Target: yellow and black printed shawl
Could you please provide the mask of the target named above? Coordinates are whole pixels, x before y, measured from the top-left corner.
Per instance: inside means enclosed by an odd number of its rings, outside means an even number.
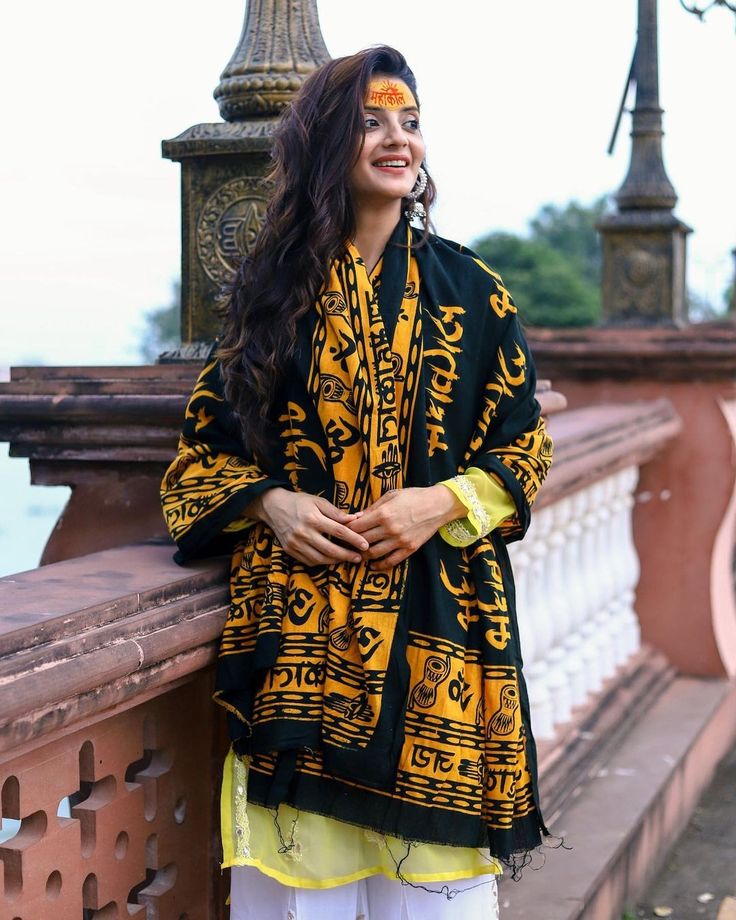
[[[248,799],[273,808],[281,802],[414,841],[480,847],[507,861],[536,846],[545,830],[538,804],[535,755],[514,606],[513,581],[505,544],[524,535],[533,501],[548,468],[552,450],[535,397],[535,374],[512,301],[500,278],[468,249],[432,235],[424,246],[402,220],[384,254],[379,280],[372,281],[352,245],[333,265],[314,310],[301,322],[296,353],[279,397],[270,454],[258,466],[244,446],[224,393],[216,357],[204,368],[189,402],[179,451],[162,484],[163,510],[181,560],[231,550],[231,605],[221,642],[215,698],[227,709],[234,750],[251,758]],[[243,510],[262,491],[274,485],[321,495],[350,512],[367,507],[388,489],[436,484],[473,465],[501,478],[516,504],[516,515],[466,549],[455,548],[436,535],[406,561],[385,573],[352,562],[310,568],[288,556],[262,521],[242,529]]]

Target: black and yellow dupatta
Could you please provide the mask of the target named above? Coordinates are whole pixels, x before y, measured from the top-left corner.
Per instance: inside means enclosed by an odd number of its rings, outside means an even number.
[[[548,468],[552,450],[534,396],[534,373],[510,297],[498,277],[469,251],[433,236],[426,246],[414,246],[410,228],[401,222],[384,255],[379,284],[373,284],[352,245],[333,265],[314,310],[300,326],[298,347],[281,396],[273,452],[259,467],[249,458],[223,395],[217,360],[206,366],[190,400],[179,450],[163,482],[163,511],[182,558],[232,548],[231,607],[222,638],[216,697],[228,710],[235,750],[252,755],[248,798],[269,807],[282,802],[409,839],[468,846],[487,846],[502,860],[537,845],[543,828],[536,795],[535,758],[513,603],[513,584],[504,542],[524,535],[531,504]],[[389,489],[431,485],[472,465],[490,470],[503,480],[517,507],[516,516],[466,550],[452,547],[436,535],[406,562],[385,573],[352,562],[308,568],[285,553],[264,523],[237,531],[244,507],[263,489],[276,485],[323,495],[345,510],[363,509]]]

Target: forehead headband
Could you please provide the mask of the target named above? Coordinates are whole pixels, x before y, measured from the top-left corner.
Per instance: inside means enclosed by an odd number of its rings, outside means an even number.
[[[404,81],[394,78],[380,78],[371,80],[367,86],[366,101],[367,106],[384,108],[393,110],[413,107],[418,109],[418,105],[411,90]]]

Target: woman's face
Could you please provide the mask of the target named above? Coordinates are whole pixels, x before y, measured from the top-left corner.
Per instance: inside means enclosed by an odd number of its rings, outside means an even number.
[[[379,74],[372,77],[364,104],[364,141],[357,161],[350,174],[349,180],[355,208],[366,206],[374,207],[397,202],[406,197],[415,185],[418,172],[425,155],[425,146],[419,126],[419,110],[411,90],[404,82],[396,78]]]

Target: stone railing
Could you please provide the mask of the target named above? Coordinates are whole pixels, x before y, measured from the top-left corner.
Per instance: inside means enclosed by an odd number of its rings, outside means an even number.
[[[4,886],[0,899],[0,916],[9,920],[113,920],[136,915],[147,920],[205,920],[219,916],[215,905],[223,903],[213,845],[218,781],[223,748],[211,702],[212,663],[227,601],[224,559],[185,569],[173,565],[169,546],[144,545],[108,550],[0,580],[0,700],[0,786],[2,793]]]
[[[634,536],[639,469],[679,433],[681,422],[666,398],[623,405],[607,405],[565,412],[550,418],[549,427],[555,441],[555,460],[524,540],[509,547],[515,575],[520,630],[533,727],[539,749],[542,792],[546,813],[551,817],[672,677],[674,672],[663,655],[650,648],[642,648],[639,614],[652,615],[636,608],[636,589],[642,564]]]
[[[226,745],[221,718],[210,700],[213,662],[227,604],[226,560],[209,560],[183,570],[172,564],[170,546],[146,544],[110,549],[0,580],[0,781],[4,835],[0,848],[5,870],[0,915],[11,920],[37,920],[44,917],[102,920],[135,916],[152,920],[215,920],[222,916],[225,883],[218,870],[217,798],[220,766]],[[540,741],[543,793],[553,803],[560,801],[560,789],[591,753],[585,742],[602,722],[605,703],[642,671],[634,593],[639,563],[631,537],[633,494],[638,470],[678,429],[679,421],[665,399],[652,402],[559,413],[549,421],[558,454],[526,541],[512,547],[534,723]]]
[[[572,409],[598,413],[603,406],[666,397],[682,422],[682,433],[642,472],[638,488],[641,497],[636,532],[637,545],[646,549],[648,565],[642,571],[636,594],[644,642],[662,651],[679,673],[702,677],[736,678],[736,594],[733,581],[733,557],[736,534],[736,322],[694,324],[683,328],[602,326],[579,329],[529,329],[529,341],[540,375],[552,378]]]
[[[537,511],[525,540],[510,547],[516,580],[519,623],[535,736],[542,741],[554,738],[556,728],[571,720],[573,708],[584,705],[640,648],[640,630],[634,607],[635,589],[639,574],[639,561],[633,543],[631,516],[638,469],[636,465],[624,468]]]

